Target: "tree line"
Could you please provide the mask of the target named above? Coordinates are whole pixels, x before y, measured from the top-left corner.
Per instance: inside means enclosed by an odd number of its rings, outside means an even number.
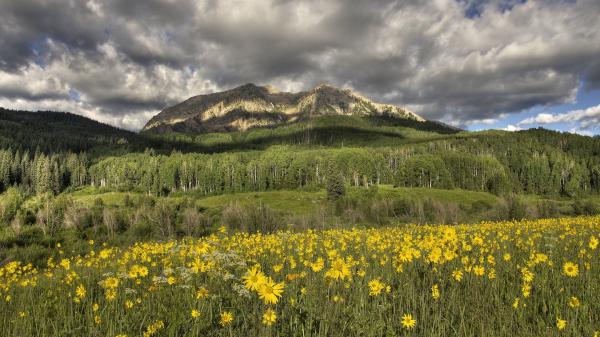
[[[84,152],[44,152],[10,147],[0,151],[0,193],[15,185],[29,194],[51,193],[57,194],[70,187],[91,185],[146,192],[156,195],[165,195],[180,191],[194,191],[202,196],[236,192],[307,188],[323,188],[331,175],[340,175],[345,184],[366,187],[378,184],[392,184],[398,186],[485,191],[500,195],[510,193],[574,196],[578,194],[594,194],[600,192],[600,139],[540,130],[508,134],[491,132],[475,136],[460,136],[399,146],[383,147],[325,147],[273,146],[263,151],[230,152],[210,154],[173,152],[164,155],[151,148],[143,152],[104,157]]]
[[[193,190],[202,195],[280,189],[323,188],[331,175],[341,175],[346,184],[366,187],[377,184],[392,184],[396,186],[438,188],[446,189],[457,188],[495,193],[499,195],[512,192],[519,193],[573,196],[600,192],[600,162],[586,158],[578,158],[556,150],[545,152],[520,153],[516,155],[503,152],[495,153],[492,148],[484,152],[480,147],[471,152],[467,146],[459,146],[455,143],[441,143],[436,145],[420,146],[405,148],[374,148],[300,149],[284,146],[276,146],[264,151],[215,154],[184,154],[177,152],[167,155],[158,155],[151,152],[106,158],[90,168],[90,181],[92,185],[112,187],[123,190],[137,190],[164,196],[172,192]]]
[[[27,150],[24,151],[7,149],[9,150],[0,150],[0,191],[3,192],[14,186],[21,188],[26,194],[38,194],[47,193],[58,194],[68,187],[76,187],[85,185],[89,183],[89,171],[90,163],[86,153],[75,154],[70,152],[50,154],[45,154],[41,152],[37,151],[32,154]]]

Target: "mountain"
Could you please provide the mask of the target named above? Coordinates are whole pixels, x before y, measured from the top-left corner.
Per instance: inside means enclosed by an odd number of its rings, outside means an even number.
[[[330,85],[320,85],[311,90],[295,93],[281,92],[269,86],[259,86],[252,84],[246,84],[230,90],[191,97],[185,101],[165,109],[151,119],[143,128],[143,132],[163,134],[172,132],[187,133],[200,133],[241,131],[257,127],[265,127],[305,120],[318,116],[333,115],[382,116],[402,120],[407,120],[424,123],[425,119],[406,109],[392,105],[376,103],[348,89],[340,89]]]

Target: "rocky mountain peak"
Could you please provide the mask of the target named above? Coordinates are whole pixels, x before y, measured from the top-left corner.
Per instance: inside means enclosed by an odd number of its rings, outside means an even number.
[[[195,133],[222,132],[244,130],[254,127],[271,126],[291,122],[322,115],[385,115],[403,119],[409,119],[417,121],[425,121],[421,117],[406,109],[391,105],[376,103],[347,89],[341,89],[329,84],[321,84],[308,91],[294,93],[282,92],[271,86],[260,86],[253,83],[248,83],[229,90],[192,97],[185,101],[165,109],[151,119],[142,130],[147,132],[162,133],[172,132]]]

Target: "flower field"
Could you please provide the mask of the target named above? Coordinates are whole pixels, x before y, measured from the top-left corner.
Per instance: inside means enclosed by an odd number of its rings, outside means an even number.
[[[4,336],[377,336],[600,336],[600,216],[449,226],[421,226],[413,225],[368,229],[344,229],[266,234],[228,233],[224,230],[205,238],[168,242],[139,243],[126,249],[113,248],[90,241],[88,255],[49,260],[46,268],[36,269],[26,263],[10,262],[0,267],[0,332]]]

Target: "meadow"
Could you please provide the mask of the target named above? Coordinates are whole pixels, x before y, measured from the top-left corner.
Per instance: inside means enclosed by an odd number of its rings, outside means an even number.
[[[599,256],[600,216],[494,222],[483,222],[471,225],[407,225],[372,228],[355,228],[274,232],[270,234],[230,232],[224,227],[209,236],[160,242],[140,242],[124,249],[89,240],[86,254],[71,256],[58,244],[55,248],[59,258],[47,260],[47,267],[36,268],[23,262],[10,262],[0,268],[0,331],[5,336],[362,336],[600,336],[600,260]]]

